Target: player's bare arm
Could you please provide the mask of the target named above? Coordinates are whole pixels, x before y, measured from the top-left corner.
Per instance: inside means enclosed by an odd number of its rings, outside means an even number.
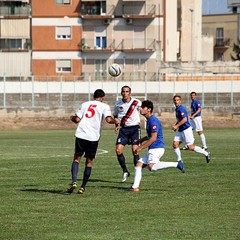
[[[172,130],[175,131],[182,125],[187,122],[187,118],[185,117],[180,121],[176,123],[176,124],[172,126]]]
[[[153,132],[152,134],[151,132],[151,136],[149,139],[146,135],[147,141],[145,143],[139,146],[138,147],[135,152],[138,153],[142,150],[142,149],[147,148],[154,142],[157,140],[157,134],[158,134],[157,132]]]
[[[75,123],[79,123],[81,119],[76,115],[71,115],[70,118],[71,121]]]
[[[200,113],[202,109],[200,108],[198,108],[198,109],[194,114],[190,116],[190,119],[193,119],[196,115]]]
[[[116,120],[111,116],[109,116],[105,118],[106,122],[110,124],[116,124]]]

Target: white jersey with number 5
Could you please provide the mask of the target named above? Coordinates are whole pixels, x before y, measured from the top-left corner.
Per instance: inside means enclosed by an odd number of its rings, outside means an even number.
[[[96,100],[91,101],[85,102],[81,104],[79,110],[76,114],[81,120],[80,121],[76,130],[75,136],[78,138],[84,139],[90,141],[98,141],[100,137],[102,126],[102,122],[106,117],[111,116],[111,113],[110,106],[106,104]]]

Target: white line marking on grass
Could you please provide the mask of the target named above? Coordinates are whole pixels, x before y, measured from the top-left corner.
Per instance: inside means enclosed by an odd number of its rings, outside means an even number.
[[[41,157],[41,154],[27,154],[27,156],[25,156],[22,154],[15,156],[11,153],[7,154],[5,154],[0,156],[0,159],[4,160],[17,159],[27,159],[36,158],[40,159],[55,158],[66,158],[71,157],[74,155],[72,154],[63,154],[47,155],[42,155]],[[97,151],[97,155],[107,154],[109,152],[106,150],[102,149],[98,149]]]

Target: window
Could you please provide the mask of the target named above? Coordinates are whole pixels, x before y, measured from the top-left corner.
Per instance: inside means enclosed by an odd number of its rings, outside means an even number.
[[[217,28],[216,31],[216,46],[223,46],[224,44],[224,29],[222,28]]]
[[[96,39],[95,45],[97,49],[100,48],[100,49],[108,47],[107,46],[107,38],[104,36],[97,36]]]
[[[71,27],[69,26],[60,26],[56,27],[56,39],[71,39]]]
[[[56,0],[56,3],[60,5],[70,5],[71,4],[71,0]]]
[[[71,60],[57,60],[56,63],[56,72],[71,72]]]
[[[22,44],[22,39],[0,39],[0,49],[23,49]]]
[[[96,15],[106,15],[107,7],[106,1],[86,1],[81,4],[81,14]]]

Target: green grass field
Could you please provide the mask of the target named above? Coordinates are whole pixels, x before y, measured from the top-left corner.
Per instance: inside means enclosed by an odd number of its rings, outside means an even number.
[[[183,150],[182,154],[186,169],[185,175],[176,169],[166,169],[153,173],[144,168],[140,192],[134,193],[126,191],[133,181],[134,171],[129,146],[125,149],[128,165],[132,174],[126,183],[120,183],[122,173],[115,156],[115,140],[116,136],[113,129],[103,131],[103,132],[91,177],[85,193],[81,195],[74,193],[70,195],[65,193],[71,181],[70,171],[74,144],[74,130],[0,131],[0,182],[1,186],[0,209],[0,239],[28,240],[59,240],[64,239],[75,240],[122,240],[197,239],[239,239],[240,233],[240,166],[240,147],[240,129],[206,129],[205,133],[212,156],[211,162],[207,164],[204,156]],[[174,133],[164,128],[166,151],[162,161],[175,161],[175,156],[171,147]],[[84,162],[82,160],[79,172],[79,183],[81,182]],[[196,134],[196,145],[200,145],[200,140]]]

